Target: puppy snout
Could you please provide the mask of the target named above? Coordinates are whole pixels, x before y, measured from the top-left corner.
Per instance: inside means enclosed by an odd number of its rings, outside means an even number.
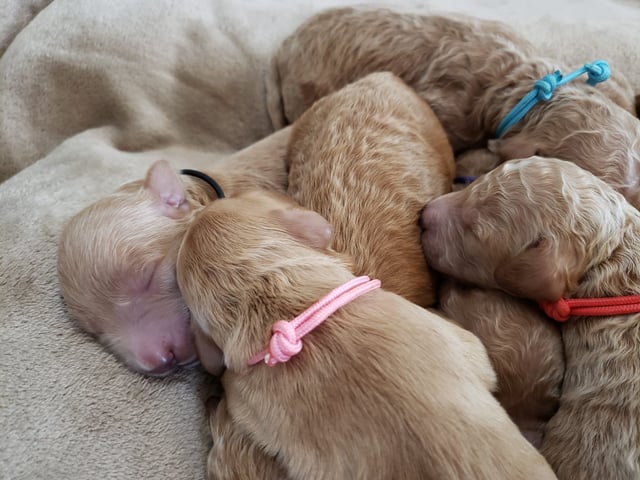
[[[150,368],[148,372],[150,375],[159,376],[163,376],[169,374],[179,366],[176,358],[171,348],[156,352],[150,364]]]
[[[431,231],[435,230],[440,223],[446,218],[446,213],[445,209],[442,205],[442,202],[438,202],[437,200],[426,205],[423,209],[421,215],[421,226],[423,230],[427,231]]]

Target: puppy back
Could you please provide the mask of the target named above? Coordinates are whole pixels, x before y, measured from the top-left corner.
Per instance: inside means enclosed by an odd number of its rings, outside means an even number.
[[[366,274],[381,280],[385,288],[423,306],[431,305],[434,301],[432,277],[422,254],[418,221],[420,211],[426,203],[450,190],[454,168],[452,151],[443,129],[431,109],[402,81],[390,73],[374,73],[320,100],[294,124],[289,147],[289,193],[301,204],[323,215],[334,227],[333,248],[354,257],[354,274]]]

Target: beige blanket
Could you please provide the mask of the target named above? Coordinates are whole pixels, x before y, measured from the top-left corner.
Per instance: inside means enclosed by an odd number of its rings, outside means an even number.
[[[210,444],[203,403],[211,384],[198,368],[163,379],[151,379],[132,373],[69,320],[59,296],[55,270],[56,240],[62,225],[74,212],[128,180],[140,176],[152,160],[165,157],[176,165],[202,166],[261,138],[272,130],[266,110],[263,77],[269,56],[279,41],[306,17],[323,6],[349,3],[329,0],[57,0],[49,1],[1,0],[0,13],[0,179],[0,253],[0,479],[114,479],[203,478],[206,453]],[[639,8],[634,1],[623,3],[613,0],[548,0],[535,2],[498,0],[435,0],[427,5],[417,0],[394,1],[393,4],[424,11],[436,7],[510,21],[534,42],[546,48],[549,54],[576,64],[602,57],[626,73],[640,92]]]

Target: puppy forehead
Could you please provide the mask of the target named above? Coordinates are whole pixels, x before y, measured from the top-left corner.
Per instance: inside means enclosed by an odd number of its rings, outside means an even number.
[[[577,186],[582,183],[586,172],[571,162],[557,159],[534,156],[524,159],[519,159],[506,162],[500,167],[486,176],[488,183],[496,194],[518,201],[526,202],[530,201],[534,202],[538,199],[551,193],[560,194],[560,198],[567,187]]]

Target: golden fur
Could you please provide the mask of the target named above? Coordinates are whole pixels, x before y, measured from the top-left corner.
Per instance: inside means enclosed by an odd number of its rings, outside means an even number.
[[[165,162],[157,162],[149,170],[145,179],[126,184],[110,195],[87,207],[70,219],[60,237],[58,252],[58,271],[61,290],[69,312],[83,329],[95,335],[133,369],[146,373],[167,373],[179,363],[188,363],[196,357],[189,325],[189,315],[175,282],[175,259],[178,247],[194,212],[216,197],[211,187],[194,177],[179,175]],[[257,187],[270,188],[285,191],[287,180],[284,158],[290,130],[285,129],[213,165],[209,172],[221,185],[228,195]]]
[[[449,280],[444,282],[439,291],[439,310],[478,337],[486,348],[497,377],[498,386],[495,396],[528,440],[536,447],[540,447],[546,424],[558,408],[565,365],[563,346],[559,326],[555,324],[533,303],[496,290],[473,287]]]
[[[423,212],[423,241],[428,261],[438,270],[483,287],[498,288],[512,294],[535,300],[555,300],[560,297],[572,298],[613,297],[640,293],[640,213],[607,184],[571,163],[562,160],[533,157],[504,163],[461,191],[445,195],[433,201]],[[640,313],[607,317],[573,317],[561,326],[565,350],[566,368],[559,409],[548,423],[541,450],[562,479],[608,478],[622,480],[640,478],[640,322]]]
[[[424,15],[358,7],[329,9],[311,17],[285,40],[274,57],[272,71],[267,81],[270,115],[275,126],[293,122],[317,99],[371,72],[390,71],[399,76],[431,106],[441,122],[456,154],[470,148],[483,147],[494,134],[499,123],[524,95],[529,92],[535,81],[559,68],[565,73],[573,69],[539,55],[531,44],[500,22],[457,16]],[[588,86],[583,76],[555,90],[553,98],[534,107],[529,114],[500,139],[489,143],[490,148],[504,160],[538,154],[572,161],[607,181],[636,206],[640,206],[640,123],[635,116],[635,101],[631,85],[613,64],[611,78],[595,87]]]
[[[432,306],[435,300],[432,275],[425,262],[420,243],[419,215],[425,203],[450,191],[454,169],[453,155],[445,133],[430,107],[398,78],[389,73],[374,73],[321,99],[294,124],[287,157],[289,169],[289,194],[301,205],[322,214],[334,228],[332,248],[353,257],[353,273],[373,276],[384,282],[385,288],[423,306]]]
[[[267,345],[273,323],[282,319],[291,319],[325,294],[353,277],[343,256],[329,249],[329,224],[317,213],[292,206],[290,200],[257,191],[210,203],[190,226],[179,251],[177,266],[178,282],[198,328],[221,348],[227,368],[222,377],[228,416],[233,425],[271,456],[276,456],[291,478],[409,479],[476,478],[508,479],[555,478],[545,461],[524,438],[491,394],[495,378],[484,349],[475,336],[397,295],[381,289],[366,294],[334,313],[328,320],[304,338],[304,349],[288,362],[271,368],[263,363],[250,367],[247,360]]]

